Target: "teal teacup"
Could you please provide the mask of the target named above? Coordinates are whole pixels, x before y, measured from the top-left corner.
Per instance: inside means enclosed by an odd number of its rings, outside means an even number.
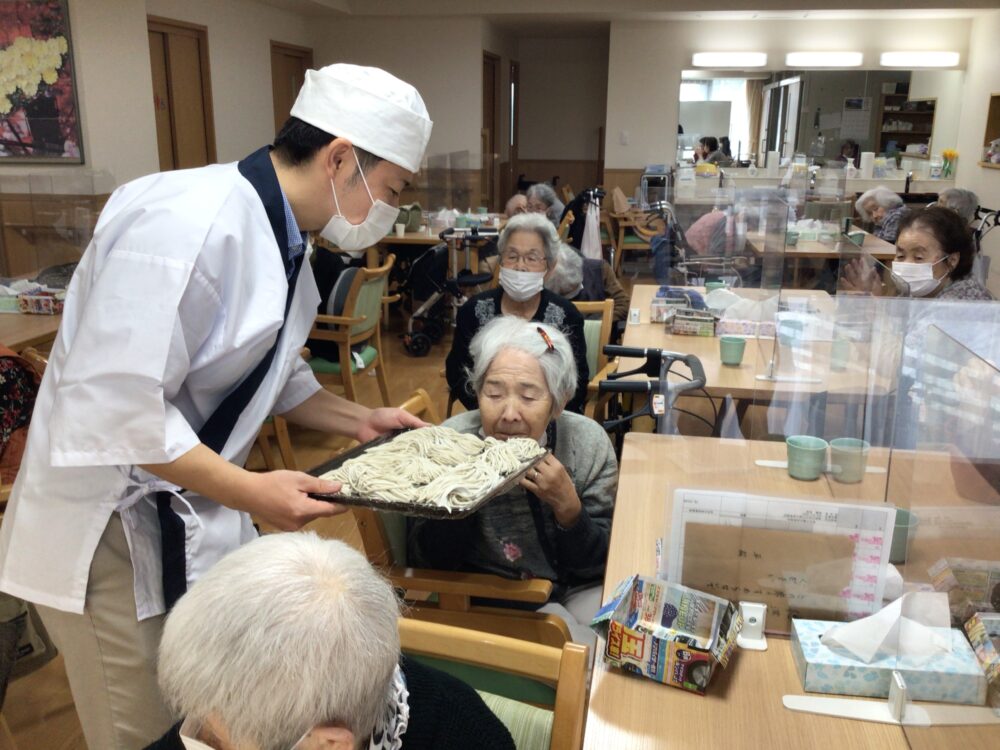
[[[906,563],[908,547],[910,539],[915,533],[918,523],[918,517],[907,509],[897,508],[896,513],[894,530],[891,543],[889,562],[893,564],[901,564]]]
[[[799,238],[799,233],[791,231],[786,231],[785,240],[785,244],[789,247],[793,247],[797,245]]]
[[[844,483],[860,483],[864,477],[870,445],[867,441],[856,438],[836,438],[830,442],[832,472],[835,480]]]
[[[720,336],[720,357],[723,365],[732,366],[740,366],[744,355],[746,343],[745,338],[734,336]]]
[[[846,370],[850,354],[850,341],[846,339],[836,339],[831,343],[830,364],[831,370],[836,371],[842,371]]]
[[[801,337],[804,327],[803,322],[798,320],[783,320],[778,322],[778,336],[780,344],[786,346],[793,346]]]
[[[828,445],[827,441],[817,437],[804,435],[786,437],[788,474],[793,478],[808,481],[816,480],[821,476],[826,466],[827,451]]]
[[[856,231],[858,232],[849,232],[847,235],[851,242],[859,247],[863,245],[865,237],[865,232]]]

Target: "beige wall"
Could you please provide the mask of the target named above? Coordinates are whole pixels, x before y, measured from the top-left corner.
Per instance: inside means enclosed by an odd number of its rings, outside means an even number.
[[[1000,53],[996,50],[1000,36],[1000,11],[975,20],[970,37],[969,55],[962,98],[962,115],[958,135],[958,149],[959,153],[956,186],[976,191],[982,205],[1000,210],[1000,170],[983,168],[977,164],[982,155],[989,99],[991,94],[1000,94]],[[988,287],[1000,298],[1000,230],[995,230],[985,238],[984,248],[991,258],[991,274]]]
[[[225,162],[237,160],[274,139],[274,119],[270,57],[270,40],[305,46],[310,46],[309,20],[299,15],[249,0],[146,0],[146,12],[151,15],[207,26],[218,161]],[[151,108],[151,97],[139,98]],[[149,68],[147,48],[145,66]]]
[[[909,99],[936,98],[934,125],[931,144],[933,154],[939,154],[944,149],[957,149],[959,128],[962,115],[963,95],[965,71],[943,71],[926,70],[913,72],[910,84]],[[1000,65],[1000,56],[996,61]]]
[[[725,25],[717,21],[697,22],[612,22],[609,61],[606,148],[606,166],[610,168],[640,168],[648,163],[673,162],[676,146],[676,125],[678,113],[678,93],[681,71],[690,67],[692,53],[710,48],[714,51],[747,50],[768,52],[770,69],[780,69],[789,50],[846,49],[862,51],[866,57],[866,67],[877,67],[879,52],[885,50],[890,41],[895,49],[959,51],[965,59],[969,51],[970,19],[903,20],[891,24],[891,38],[885,22],[775,21],[743,21]]]
[[[521,38],[518,42],[518,57],[521,67],[520,157],[526,159],[557,160],[567,159],[598,160],[599,130],[605,123],[608,75],[608,38],[597,38]]]

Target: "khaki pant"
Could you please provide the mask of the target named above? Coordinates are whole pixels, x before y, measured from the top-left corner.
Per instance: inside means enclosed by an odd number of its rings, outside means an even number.
[[[156,656],[163,625],[164,616],[137,621],[131,560],[120,516],[115,512],[101,538],[91,565],[84,615],[79,615],[39,606],[38,611],[53,640],[63,654],[73,696],[89,750],[139,750],[165,733],[174,722],[161,698],[156,681]]]

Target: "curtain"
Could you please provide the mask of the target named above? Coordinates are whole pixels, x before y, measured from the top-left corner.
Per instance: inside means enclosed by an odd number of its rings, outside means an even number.
[[[750,147],[747,151],[756,154],[759,159],[761,154],[759,153],[760,145],[762,120],[764,80],[760,79],[751,79],[746,81],[746,89],[747,107],[749,114]]]

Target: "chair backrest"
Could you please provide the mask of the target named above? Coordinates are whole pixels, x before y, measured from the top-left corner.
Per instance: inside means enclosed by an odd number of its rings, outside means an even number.
[[[394,263],[395,255],[390,254],[383,265],[375,268],[361,268],[355,277],[345,302],[343,315],[347,317],[365,318],[364,320],[351,326],[350,334],[352,338],[367,333],[378,325],[382,314],[382,298],[386,293],[388,277]]]
[[[489,673],[519,676],[555,688],[549,744],[539,742],[537,728],[528,726],[526,734],[534,734],[534,742],[526,743],[520,727],[508,725],[508,729],[521,735],[521,742],[515,737],[515,745],[520,749],[576,750],[582,745],[584,721],[586,710],[586,680],[588,661],[588,648],[580,644],[568,642],[561,649],[512,638],[413,619],[400,619],[399,628],[402,650],[416,657],[429,657],[438,668],[450,663],[475,667],[488,680]],[[475,687],[468,671],[462,671],[460,677]],[[534,720],[543,719],[534,713]],[[497,704],[490,700],[491,709]],[[502,721],[506,717],[497,712]],[[532,695],[528,700],[533,700],[538,696]],[[516,700],[518,696],[505,696]]]
[[[628,212],[630,208],[627,197],[623,191],[619,186],[615,186],[612,190],[612,209],[614,213],[620,214],[624,214]]]
[[[557,233],[561,242],[565,242],[569,234],[570,227],[574,221],[575,217],[572,211],[567,211],[563,217],[558,227]]]
[[[575,193],[570,184],[565,184],[561,186],[560,190],[563,202],[566,204],[570,203],[575,197]]]
[[[351,509],[357,524],[366,556],[373,565],[380,566],[404,565],[406,561],[406,518],[402,514],[376,511],[369,508],[355,507]],[[440,420],[429,393],[424,389],[418,387],[399,407],[431,424],[439,424]]]
[[[589,376],[592,378],[603,369],[607,362],[607,356],[603,353],[604,346],[610,342],[612,331],[612,324],[614,300],[609,298],[601,301],[582,301],[573,303],[584,318],[584,334],[586,345]],[[601,318],[590,320],[586,317],[599,314]]]
[[[842,221],[846,218],[852,216],[854,211],[853,204],[849,201],[809,201],[805,203],[805,218],[810,219],[816,219],[822,221]]]

